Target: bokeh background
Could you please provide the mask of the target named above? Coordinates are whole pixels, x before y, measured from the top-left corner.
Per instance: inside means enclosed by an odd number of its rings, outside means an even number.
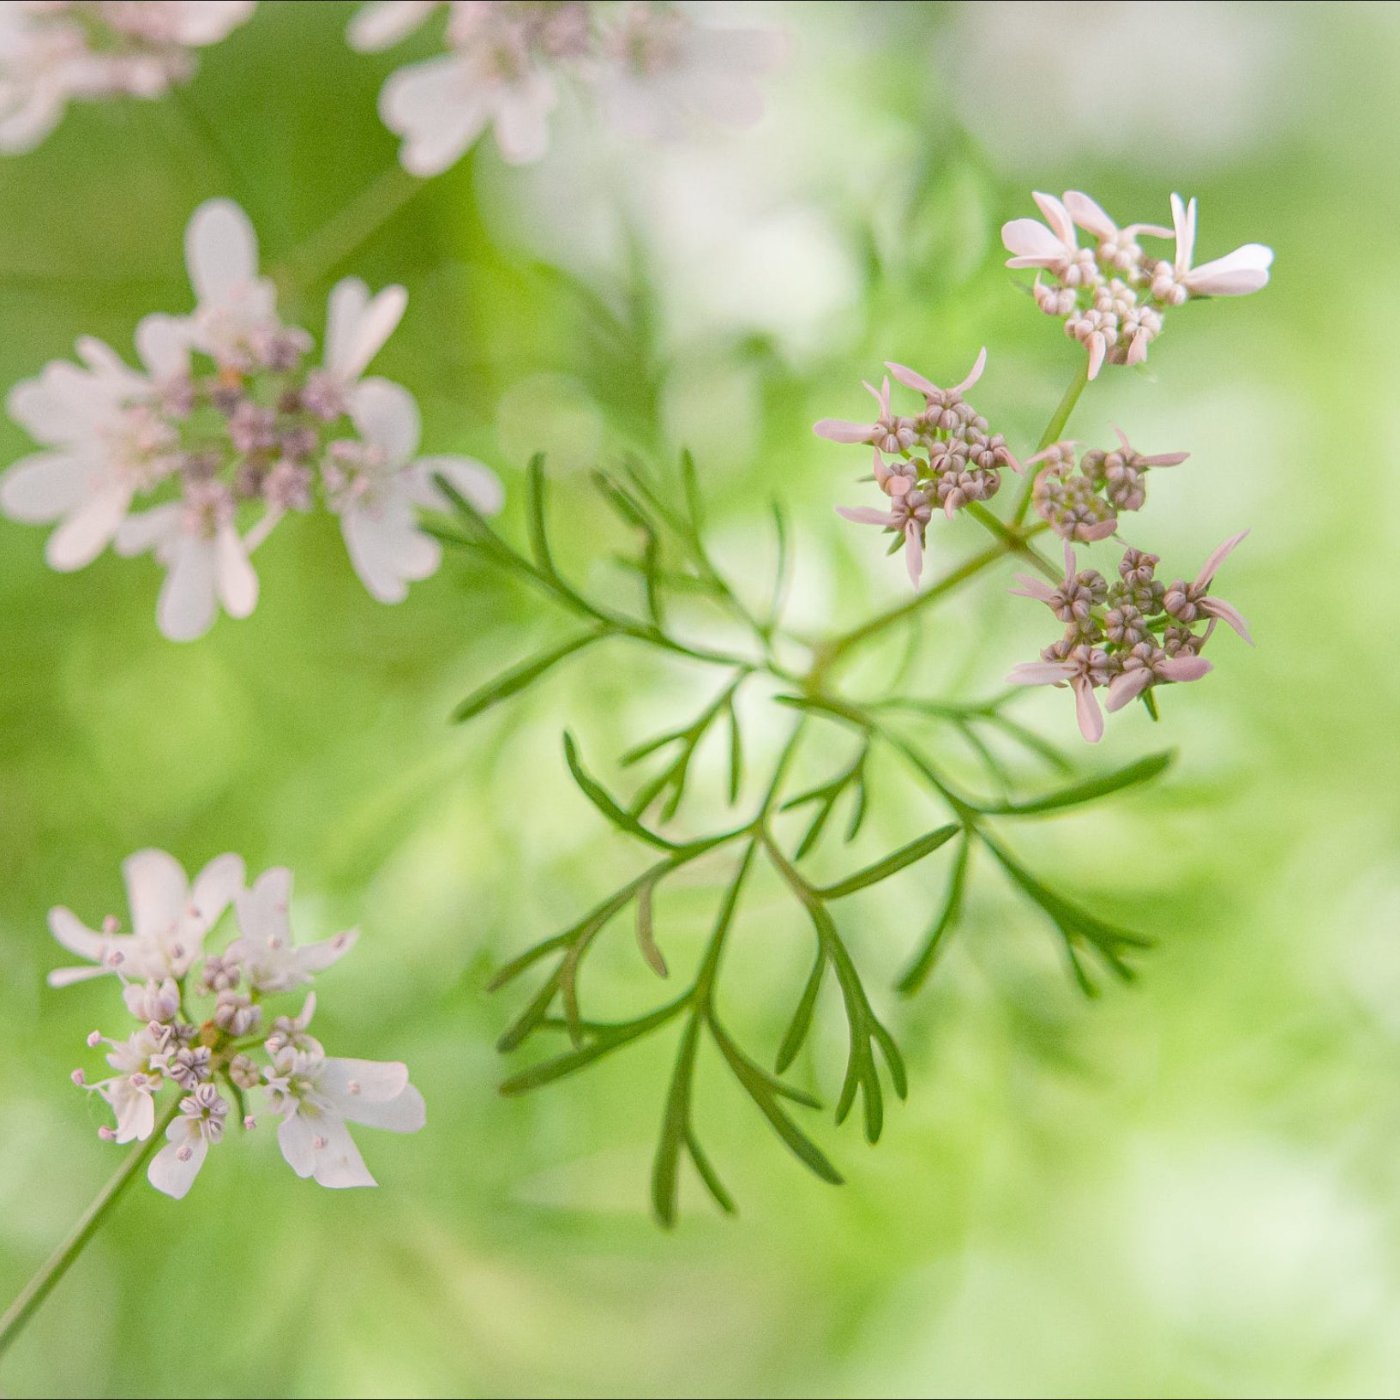
[[[516,1002],[484,992],[490,970],[638,868],[567,782],[557,737],[565,722],[601,754],[686,704],[697,678],[630,656],[581,661],[519,707],[459,730],[446,722],[457,699],[565,625],[538,600],[461,556],[392,610],[372,603],[349,571],[332,520],[295,520],[259,553],[263,597],[255,616],[178,647],[155,632],[155,566],[105,557],[76,577],[44,568],[43,532],[0,522],[0,1294],[12,1297],[115,1166],[91,1103],[66,1083],[93,1025],[114,1025],[110,986],[48,991],[47,907],[62,901],[92,920],[121,907],[120,860],[156,844],[195,868],[224,849],[295,870],[302,937],[360,923],[362,945],[322,983],[321,1035],[332,1052],[407,1059],[430,1107],[421,1136],[360,1135],[380,1191],[331,1194],[291,1176],[269,1135],[220,1148],[183,1204],[137,1185],[6,1361],[0,1385],[13,1394],[1394,1394],[1400,1382],[1400,673],[1395,664],[1400,183],[1400,8],[1386,4],[786,4],[737,7],[794,40],[764,123],[752,133],[641,152],[566,110],[545,163],[512,171],[487,143],[341,259],[319,230],[394,164],[374,98],[391,67],[434,46],[428,30],[389,55],[356,56],[343,44],[352,5],[264,3],[170,100],[78,106],[37,153],[0,162],[0,386],[17,382],[91,332],[126,350],[140,314],[188,307],[180,234],[199,199],[229,193],[253,215],[290,317],[318,332],[334,275],[407,284],[411,309],[377,366],[420,395],[428,450],[478,454],[516,488],[529,452],[550,450],[571,531],[560,550],[580,577],[609,577],[582,468],[622,450],[697,452],[722,555],[751,587],[766,500],[781,494],[799,527],[798,622],[839,627],[903,596],[902,570],[830,512],[857,489],[850,454],[810,435],[814,417],[863,413],[859,380],[898,357],[947,382],[990,345],[978,406],[1025,451],[1075,369],[1076,353],[1002,269],[998,224],[1031,211],[1030,189],[1086,188],[1125,221],[1164,219],[1172,189],[1200,196],[1203,258],[1256,239],[1278,251],[1264,294],[1175,312],[1144,373],[1109,372],[1078,409],[1076,435],[1103,440],[1118,421],[1145,450],[1190,449],[1191,464],[1154,482],[1150,538],[1179,574],[1235,529],[1254,530],[1219,582],[1255,626],[1256,651],[1222,637],[1209,683],[1172,696],[1161,727],[1120,715],[1098,764],[1177,744],[1183,756],[1161,784],[1017,836],[1019,850],[1079,899],[1160,939],[1137,984],[1086,1003],[1066,979],[1049,929],[981,868],[966,921],[925,993],[906,1003],[889,988],[939,898],[938,860],[869,897],[847,931],[910,1061],[913,1090],[872,1150],[855,1127],[814,1129],[849,1177],[838,1190],[807,1176],[707,1061],[703,1122],[742,1213],[728,1221],[687,1180],[679,1228],[660,1232],[645,1201],[668,1055],[643,1050],[524,1100],[501,1100],[495,1040]],[[1045,640],[998,580],[930,616],[929,694],[976,692]],[[800,916],[760,889],[741,931],[751,958],[802,968]],[[773,1045],[801,981],[725,992]],[[830,1096],[838,1074],[840,1029],[832,1006],[804,1075]],[[1071,707],[1047,693],[1020,712],[1073,743]],[[682,961],[699,932],[681,925],[661,938]],[[879,814],[888,834],[910,832],[898,805]],[[5,421],[4,461],[29,448]]]

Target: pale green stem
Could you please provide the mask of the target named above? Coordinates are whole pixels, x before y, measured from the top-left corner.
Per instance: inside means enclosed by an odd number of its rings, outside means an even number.
[[[1088,363],[1086,358],[1081,363],[1077,372],[1067,389],[1050,420],[1036,448],[1037,453],[1045,450],[1060,439],[1076,404],[1088,383]],[[1024,520],[1031,504],[1034,484],[1038,471],[1032,471],[1027,477],[1024,489],[1012,520],[1013,525],[1020,525]]]
[[[133,1146],[123,1163],[102,1189],[68,1235],[36,1273],[0,1320],[0,1357],[6,1351],[99,1229],[124,1192],[162,1140],[165,1129],[177,1114],[180,1100],[178,1095],[148,1139]]]

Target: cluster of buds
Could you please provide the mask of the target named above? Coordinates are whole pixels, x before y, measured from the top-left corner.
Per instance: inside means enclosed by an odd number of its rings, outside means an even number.
[[[131,933],[110,917],[95,931],[62,906],[50,911],[50,928],[59,943],[92,965],[51,972],[49,982],[56,987],[107,975],[120,980],[125,1008],[137,1027],[113,1039],[93,1031],[88,1047],[106,1046],[110,1075],[91,1083],[82,1069],[74,1070],[73,1083],[99,1095],[111,1108],[116,1125],[99,1128],[101,1138],[119,1143],[148,1140],[164,1124],[167,1141],[151,1160],[147,1177],[156,1188],[177,1199],[187,1194],[213,1145],[221,1140],[231,1113],[247,1132],[256,1128],[255,1108],[264,1107],[278,1120],[278,1145],[295,1172],[330,1188],[375,1185],[346,1126],[351,1122],[403,1132],[418,1131],[424,1124],[424,1105],[403,1064],[332,1058],[309,1033],[316,997],[308,992],[298,1014],[273,1014],[267,999],[303,988],[355,945],[355,930],[303,947],[293,943],[289,920],[292,873],[272,868],[246,889],[243,860],[228,854],[210,862],[191,884],[177,861],[164,852],[144,849],[123,864],[132,917]],[[236,909],[238,935],[220,955],[206,952],[204,943],[231,903]]]
[[[1095,743],[1103,736],[1104,720],[1094,690],[1107,688],[1105,708],[1114,712],[1159,684],[1199,680],[1213,668],[1200,654],[1218,622],[1223,622],[1252,644],[1244,619],[1232,605],[1209,594],[1210,585],[1222,563],[1248,531],[1232,536],[1213,552],[1192,583],[1179,580],[1165,585],[1155,577],[1159,557],[1129,547],[1123,555],[1112,584],[1096,569],[1079,570],[1073,547],[1065,543],[1065,577],[1056,587],[1029,575],[1018,575],[1015,593],[1043,601],[1066,627],[1061,638],[1041,652],[1042,660],[1016,666],[1007,678],[1011,683],[1069,685],[1075,696],[1079,727],[1085,739]]]
[[[0,5],[0,151],[17,152],[34,148],[58,125],[69,101],[98,99],[124,95],[154,99],[194,75],[196,50],[220,41],[252,15],[256,0],[25,0]]]
[[[1115,429],[1120,441],[1119,449],[1086,451],[1076,460],[1076,443],[1061,441],[1028,459],[1026,464],[1038,466],[1031,495],[1036,512],[1061,539],[1088,542],[1104,539],[1117,530],[1119,514],[1140,510],[1146,502],[1146,478],[1150,468],[1176,466],[1190,455],[1183,452],[1147,456],[1136,451],[1120,429]]]
[[[306,332],[281,322],[273,283],[258,275],[256,235],[241,208],[218,199],[196,209],[186,234],[187,261],[198,304],[188,316],[147,315],[134,336],[143,370],[131,369],[107,344],[89,337],[78,341],[79,364],[57,360],[10,392],[8,411],[46,449],[17,463],[0,481],[0,510],[20,521],[58,524],[46,548],[50,566],[67,571],[86,566],[110,544],[123,556],[151,551],[168,572],[157,607],[158,626],[172,640],[190,640],[209,630],[221,605],[232,617],[248,616],[257,602],[258,581],[249,556],[285,515],[321,504],[338,516],[352,564],[372,595],[392,603],[406,596],[408,582],[431,575],[440,561],[439,545],[417,528],[417,508],[446,505],[433,482],[440,475],[483,512],[500,509],[500,483],[484,465],[458,456],[415,460],[419,436],[418,408],[408,391],[388,380],[360,376],[396,326],[406,308],[407,294],[395,285],[372,297],[362,281],[346,278],[330,292],[325,354],[319,367],[307,363],[314,342]]]
[[[896,380],[924,396],[924,409],[911,416],[893,414],[888,377],[878,391],[866,384],[878,407],[878,417],[871,424],[824,418],[814,425],[814,433],[831,441],[872,446],[874,481],[889,500],[887,509],[838,507],[840,515],[859,523],[874,524],[895,534],[892,550],[903,548],[911,581],[917,586],[922,570],[927,525],[937,509],[949,518],[971,503],[990,500],[1001,487],[1001,469],[1023,470],[1000,435],[991,433],[987,422],[962,396],[982,375],[987,352],[983,349],[965,380],[945,390],[904,365],[886,363]]]
[[[781,59],[780,36],[765,30],[708,28],[685,10],[671,3],[530,3],[526,0],[451,0],[445,35],[447,53],[393,73],[383,90],[379,107],[388,127],[404,139],[400,160],[411,173],[428,177],[453,165],[490,125],[504,160],[514,164],[532,163],[546,154],[550,120],[564,82],[577,84],[595,93],[609,118],[627,133],[650,137],[672,135],[697,118],[745,127],[760,118],[763,105],[757,81]],[[361,52],[387,49],[423,24],[441,5],[430,0],[366,4],[349,24],[349,43]]]
[[[1150,343],[1161,332],[1165,311],[1196,297],[1244,295],[1259,290],[1267,283],[1273,254],[1265,245],[1247,244],[1220,258],[1193,268],[1197,205],[1172,194],[1173,228],[1137,223],[1120,228],[1090,196],[1073,190],[1060,199],[1038,192],[1033,195],[1047,223],[1025,218],[1009,221],[1002,230],[1004,244],[1011,254],[1007,267],[1039,269],[1032,291],[1040,310],[1063,320],[1067,335],[1086,346],[1089,379],[1095,378],[1105,362],[1132,365],[1145,360]],[[1167,259],[1147,253],[1137,241],[1142,237],[1175,240],[1174,257]],[[1089,234],[1093,246],[1082,248],[1078,245],[1077,228]],[[1048,273],[1053,282],[1044,282],[1040,273]]]

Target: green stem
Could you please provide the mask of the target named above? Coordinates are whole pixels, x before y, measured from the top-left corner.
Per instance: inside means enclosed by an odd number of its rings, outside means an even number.
[[[291,284],[302,289],[312,286],[329,275],[346,259],[366,242],[425,187],[425,182],[413,177],[396,164],[384,171],[356,197],[291,254],[287,261],[285,275]]]
[[[124,1192],[162,1140],[165,1131],[178,1112],[180,1096],[176,1096],[171,1106],[158,1121],[150,1138],[134,1145],[123,1163],[103,1188],[69,1234],[37,1272],[0,1320],[0,1355],[3,1355],[99,1229]]]
[[[1056,408],[1036,448],[1037,453],[1045,450],[1060,439],[1075,407],[1088,382],[1088,363],[1086,358],[1081,363],[1074,377]],[[1027,515],[1032,499],[1034,484],[1038,472],[1032,471],[1027,478],[1023,492],[1013,517],[1013,525],[1020,525]]]

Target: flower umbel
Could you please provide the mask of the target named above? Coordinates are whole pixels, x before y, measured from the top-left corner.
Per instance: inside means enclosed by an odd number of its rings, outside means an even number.
[[[408,296],[396,285],[373,296],[359,279],[344,279],[331,290],[324,364],[309,367],[310,335],[280,320],[272,281],[259,276],[257,237],[243,210],[228,200],[213,200],[196,209],[186,232],[186,256],[197,305],[187,316],[150,315],[134,333],[143,369],[131,369],[106,345],[89,337],[78,341],[79,364],[57,361],[10,392],[8,411],[45,449],[17,462],[0,480],[0,510],[23,522],[57,525],[46,548],[50,565],[63,571],[84,567],[112,543],[119,555],[151,553],[166,572],[157,607],[158,626],[171,640],[193,640],[211,628],[220,608],[236,618],[252,613],[260,592],[250,556],[285,516],[321,505],[339,515],[352,564],[373,596],[388,603],[404,599],[408,582],[429,576],[440,563],[440,546],[418,528],[417,510],[446,507],[433,482],[441,474],[483,514],[501,508],[501,485],[484,465],[463,457],[414,458],[418,441],[417,407],[407,389],[361,375],[403,316]]]
[[[78,1069],[73,1082],[97,1093],[111,1107],[117,1126],[100,1128],[99,1136],[119,1143],[150,1140],[159,1119],[158,1101],[164,1093],[171,1108],[166,1144],[149,1163],[148,1178],[156,1188],[178,1199],[188,1193],[212,1146],[222,1140],[232,1104],[245,1131],[257,1124],[250,1100],[259,1095],[280,1122],[277,1140],[295,1172],[333,1188],[375,1184],[345,1126],[348,1122],[412,1133],[424,1124],[424,1105],[403,1064],[331,1058],[307,1031],[317,1003],[309,993],[298,1015],[278,1014],[270,1034],[263,1029],[264,1001],[308,982],[354,946],[354,932],[297,948],[292,943],[289,921],[290,871],[270,869],[247,891],[240,857],[222,855],[205,868],[190,890],[174,858],[155,850],[132,856],[125,865],[137,932],[127,935],[86,931],[66,909],[53,909],[49,922],[58,941],[100,963],[89,972],[50,974],[54,986],[112,971],[122,979],[125,1009],[140,1025],[119,1041],[92,1032],[88,1046],[106,1045],[112,1076],[91,1084]],[[203,941],[231,901],[236,905],[240,934],[220,956],[203,952]],[[197,999],[213,999],[203,1011],[192,1011]]]

